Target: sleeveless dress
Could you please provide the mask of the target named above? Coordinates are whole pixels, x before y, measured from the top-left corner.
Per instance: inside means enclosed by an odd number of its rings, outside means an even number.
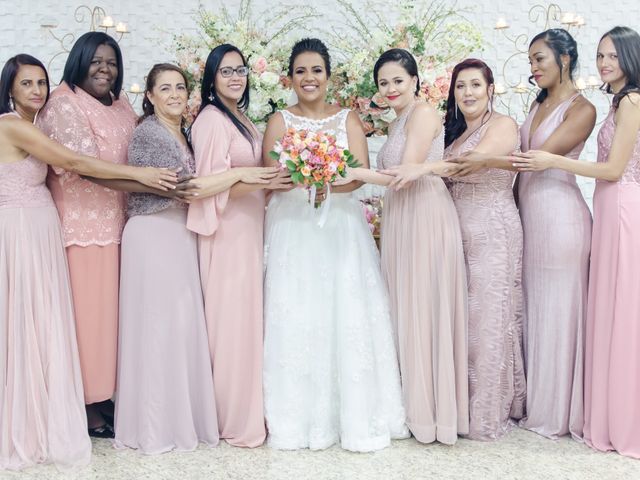
[[[381,252],[382,271],[389,288],[393,323],[396,330],[404,400],[407,412],[407,425],[418,441],[428,443],[436,440],[448,444],[455,444],[458,434],[468,433],[467,322],[467,284],[459,223],[452,200],[442,179],[436,176],[425,176],[400,190],[387,189],[384,199]],[[384,169],[401,164],[406,142],[405,123],[414,107],[410,107],[391,124],[387,141],[380,151],[378,161]],[[425,161],[442,161],[445,129],[434,139]]]
[[[265,231],[265,321],[264,376],[265,412],[269,433],[268,442],[271,447],[282,449],[324,449],[339,441],[344,449],[355,451],[373,451],[389,446],[391,438],[404,438],[408,436],[402,403],[396,352],[394,347],[387,294],[381,274],[377,250],[359,203],[350,193],[332,193],[329,215],[323,227],[318,226],[319,213],[308,201],[308,192],[300,187],[286,192],[274,193],[267,208]],[[287,128],[321,131],[336,135],[338,146],[348,147],[346,128],[347,109],[325,119],[313,120],[282,111]]]
[[[526,417],[520,425],[549,438],[570,434],[575,439],[582,438],[583,422],[584,327],[586,316],[588,275],[591,240],[591,215],[573,174],[559,169],[549,169],[541,172],[524,172],[519,174],[519,206],[524,235],[523,284],[525,303],[525,355],[527,379],[527,396]],[[567,110],[578,95],[575,95],[556,107],[531,136],[531,123],[540,105],[536,103],[521,128],[522,150],[539,149],[562,123]],[[565,156],[577,161],[585,143],[581,143]]]
[[[91,444],[88,434],[71,294],[62,233],[58,213],[46,185],[47,165],[29,156],[21,161],[0,164],[0,469],[20,469],[39,463],[51,462],[62,468],[87,465],[91,457]]]
[[[615,450],[626,456],[640,458],[640,409],[638,405],[640,397],[640,146],[639,133],[631,157],[621,178],[616,182],[597,180],[594,198],[594,218],[587,314],[585,362],[585,414],[584,437],[586,443],[598,450]],[[606,162],[612,145],[615,129],[615,109],[612,108],[598,135],[598,162]]]
[[[499,438],[507,432],[511,418],[522,418],[524,411],[526,388],[522,347],[522,287],[521,283],[522,229],[512,190],[514,172],[498,169],[487,169],[478,173],[452,179],[450,189],[460,221],[469,285],[469,396],[470,416],[469,439],[490,440]],[[473,133],[458,147],[449,146],[445,151],[445,158],[456,157],[477,147],[488,127],[484,126]],[[519,142],[518,138],[513,138],[514,148]]]

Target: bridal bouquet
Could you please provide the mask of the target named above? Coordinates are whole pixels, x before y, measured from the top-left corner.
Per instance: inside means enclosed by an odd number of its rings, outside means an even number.
[[[312,132],[305,130],[297,130],[290,128],[280,140],[275,143],[274,150],[270,152],[270,156],[281,164],[291,175],[293,183],[301,185],[307,188],[309,192],[309,201],[314,200],[314,207],[319,207],[320,203],[315,203],[316,190],[327,187],[326,198],[318,225],[322,226],[326,220],[330,203],[330,185],[340,177],[346,177],[346,171],[348,167],[356,168],[359,164],[348,150],[339,147],[335,136],[322,132]]]
[[[335,136],[322,132],[310,132],[306,130],[297,130],[290,128],[280,140],[275,143],[274,150],[269,153],[272,158],[279,161],[283,168],[288,170],[294,183],[302,185],[308,188],[314,187],[320,189],[334,182],[339,176],[346,177],[346,167],[359,167],[358,163],[349,151],[341,148],[337,145]]]

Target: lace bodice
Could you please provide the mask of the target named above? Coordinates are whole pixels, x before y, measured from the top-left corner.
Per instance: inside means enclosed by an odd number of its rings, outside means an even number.
[[[382,168],[389,168],[401,164],[406,143],[406,137],[405,126],[408,118],[415,107],[415,103],[413,106],[407,109],[390,124],[388,137],[387,141],[380,150],[377,159],[378,165]],[[432,142],[429,152],[425,161],[429,162],[442,160],[444,149],[444,127],[441,132]]]
[[[286,110],[282,110],[281,113],[284,119],[286,128],[293,128],[297,130],[306,130],[314,132],[324,132],[336,136],[337,144],[342,148],[348,148],[348,140],[346,128],[346,122],[349,111],[348,109],[344,109],[331,116],[320,120],[312,119],[296,115]]]
[[[600,163],[607,162],[611,148],[616,127],[615,122],[615,109],[612,107],[600,130],[597,137],[598,145],[598,156],[597,161]],[[622,176],[618,183],[627,183],[640,184],[640,132],[636,139],[633,151]]]
[[[78,87],[73,92],[64,82],[55,90],[38,118],[37,125],[49,137],[73,151],[117,164],[126,164],[129,142],[136,125],[136,115],[124,95],[114,100],[111,106],[106,106]],[[125,194],[83,179],[79,175],[56,168],[52,168],[48,178],[48,184],[60,215],[66,246],[73,245],[86,246],[119,243],[125,220]]]
[[[49,191],[46,186],[45,181],[47,173],[47,165],[32,156],[27,156],[25,159],[9,163],[0,163],[0,208],[13,208],[47,206],[53,206],[52,198]],[[11,115],[18,115],[13,113],[1,115],[0,116]]]

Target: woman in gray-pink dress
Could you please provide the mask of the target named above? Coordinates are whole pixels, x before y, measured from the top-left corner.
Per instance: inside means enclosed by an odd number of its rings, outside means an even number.
[[[411,54],[403,49],[391,49],[381,55],[374,67],[374,80],[380,93],[398,115],[389,127],[389,137],[377,157],[384,171],[376,172],[362,168],[349,169],[348,174],[357,180],[388,186],[385,194],[382,229],[381,268],[390,293],[391,315],[396,330],[403,396],[409,429],[419,442],[454,444],[458,436],[468,434],[467,317],[467,285],[460,227],[456,210],[445,184],[440,176],[448,174],[456,166],[443,161],[444,131],[440,115],[429,105],[416,99],[419,88],[418,67]]]
[[[591,214],[578,186],[574,174],[560,169],[551,169],[537,172],[523,172],[519,174],[519,205],[524,234],[523,282],[526,310],[525,346],[527,379],[527,417],[521,422],[522,426],[550,438],[570,434],[575,438],[581,438],[583,429],[583,376],[586,307],[591,233]],[[541,33],[532,40],[529,50],[532,74],[541,89],[521,130],[522,151],[543,150],[577,160],[595,124],[595,107],[579,94],[571,81],[577,62],[577,48],[575,40],[565,30],[553,29]]]
[[[519,419],[523,416],[526,391],[522,347],[522,288],[521,283],[522,229],[512,191],[514,173],[505,169],[491,168],[497,166],[495,158],[514,152],[519,144],[517,123],[509,117],[492,112],[493,76],[486,63],[475,59],[468,59],[454,67],[446,117],[445,159],[459,157],[470,151],[487,154],[486,168],[480,172],[462,176],[456,175],[451,179],[450,190],[459,216],[469,284],[469,401],[470,415],[469,438],[483,440],[493,440],[501,437],[512,423],[509,418]]]

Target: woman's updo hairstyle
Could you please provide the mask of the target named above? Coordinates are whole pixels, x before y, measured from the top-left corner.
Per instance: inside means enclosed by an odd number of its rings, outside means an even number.
[[[575,40],[567,30],[559,28],[553,28],[542,32],[535,36],[529,44],[529,49],[537,41],[542,39],[549,48],[553,51],[556,62],[562,73],[563,67],[561,57],[563,55],[569,56],[569,64],[568,68],[569,78],[573,82],[573,76],[577,68],[578,60],[578,55],[577,44]],[[548,94],[547,89],[541,89],[536,98],[536,103],[542,103],[546,98]],[[533,76],[529,76],[529,83],[534,85]],[[562,75],[559,81],[562,82]]]
[[[300,54],[308,52],[316,53],[320,55],[324,61],[325,69],[327,73],[327,77],[330,77],[331,73],[331,59],[326,45],[320,40],[316,38],[304,38],[294,44],[289,58],[288,73],[290,78],[293,74],[293,67],[295,60]]]
[[[394,48],[384,52],[375,63],[373,71],[373,76],[376,87],[378,86],[378,76],[380,68],[387,63],[392,62],[398,63],[411,77],[417,77],[417,83],[415,93],[416,97],[420,91],[420,80],[418,72],[418,67],[415,59],[412,54],[406,50],[398,48]]]

